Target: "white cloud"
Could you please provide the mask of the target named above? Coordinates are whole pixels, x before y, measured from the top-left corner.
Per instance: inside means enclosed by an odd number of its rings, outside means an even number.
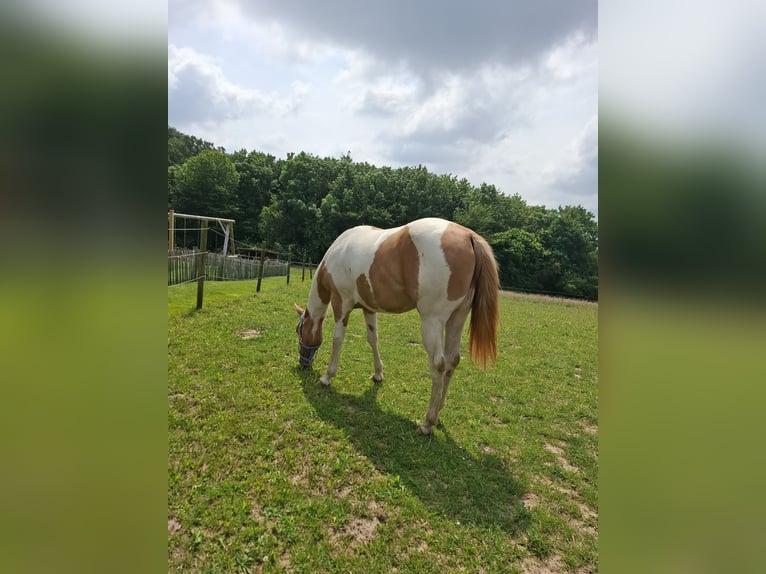
[[[559,80],[575,80],[597,67],[597,41],[595,37],[589,37],[579,29],[563,42],[554,46],[547,54],[544,59],[544,68]]]
[[[543,179],[547,188],[552,191],[552,196],[560,200],[568,200],[569,203],[587,205],[592,212],[597,201],[598,163],[598,116],[593,116],[586,124],[580,133],[565,147],[557,158],[543,169]]]
[[[168,53],[169,122],[183,124],[190,122],[203,123],[212,121],[231,120],[261,114],[283,116],[296,110],[310,90],[309,86],[299,81],[294,81],[289,94],[281,95],[275,92],[265,93],[259,90],[243,88],[228,80],[214,59],[187,47],[179,48],[170,44]]]
[[[598,158],[598,119],[595,115],[587,123],[582,130],[563,150],[555,162],[551,162],[543,171],[544,177],[553,183],[558,183],[570,180],[584,170],[587,166]]]
[[[278,21],[296,39],[311,38],[318,42],[348,49],[363,50],[390,63],[405,61],[423,76],[430,70],[469,70],[482,61],[500,61],[515,65],[530,59],[573,30],[581,29],[588,35],[596,30],[597,0],[535,0],[478,1],[470,3],[459,0],[389,0],[385,2],[350,2],[338,0],[319,2],[312,0],[242,0],[238,5],[256,21]]]

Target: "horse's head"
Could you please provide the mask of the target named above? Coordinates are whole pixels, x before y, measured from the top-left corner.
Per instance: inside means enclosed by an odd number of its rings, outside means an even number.
[[[314,321],[308,312],[308,310],[304,310],[295,304],[295,309],[300,318],[296,330],[298,336],[299,346],[299,358],[300,364],[303,368],[307,368],[311,367],[316,352],[320,346],[322,341],[322,330],[320,324],[316,330],[314,327]]]

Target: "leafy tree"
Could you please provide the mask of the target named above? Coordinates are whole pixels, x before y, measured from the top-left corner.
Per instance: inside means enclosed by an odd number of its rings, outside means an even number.
[[[176,165],[168,165],[168,207],[171,208],[174,204],[175,195],[175,191],[177,183],[178,174],[182,166]]]
[[[595,298],[597,294],[597,252],[598,244],[597,227],[592,214],[580,206],[566,206],[559,208],[546,233],[547,245],[558,264],[556,282],[550,287],[561,292],[582,297]]]
[[[517,194],[510,199],[498,191],[495,186],[483,183],[477,188],[472,188],[466,191],[462,205],[455,210],[454,217],[457,222],[474,230],[481,235],[489,237],[494,233],[498,233],[511,227],[521,225],[524,217],[517,212],[524,209],[526,205]]]
[[[238,208],[237,233],[239,240],[254,245],[261,242],[263,237],[260,231],[259,222],[262,210],[271,203],[272,190],[277,189],[277,162],[274,156],[256,152],[247,153],[244,149],[233,153],[230,157],[239,177],[239,182],[237,188],[237,204]]]
[[[493,234],[490,239],[496,258],[499,263],[501,286],[508,289],[541,290],[541,273],[548,262],[549,255],[537,234],[521,228],[512,228]]]
[[[224,151],[223,148],[217,148],[211,143],[195,137],[184,134],[172,127],[168,125],[168,165],[180,165],[190,158],[198,154],[204,150],[213,150]]]
[[[282,164],[278,180],[279,192],[272,195],[270,205],[261,211],[260,231],[268,242],[289,245],[300,245],[308,249],[310,258],[315,261],[319,259],[331,240],[327,235],[322,224],[322,216],[319,207],[328,190],[331,173],[328,165],[317,158],[303,152],[297,155],[292,155]]]
[[[238,212],[237,199],[237,188],[240,177],[228,156],[222,151],[205,150],[187,160],[176,174],[172,205],[176,211],[189,214],[236,218]]]

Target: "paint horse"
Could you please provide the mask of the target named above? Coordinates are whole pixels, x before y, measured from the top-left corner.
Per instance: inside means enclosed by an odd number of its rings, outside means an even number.
[[[424,218],[396,228],[380,229],[369,226],[354,227],[341,234],[327,250],[314,275],[305,311],[295,304],[300,319],[297,327],[300,365],[307,368],[311,366],[316,352],[322,342],[323,322],[330,304],[334,313],[333,348],[327,371],[320,379],[321,384],[328,385],[337,372],[339,359],[350,312],[357,307],[363,309],[368,340],[374,360],[373,381],[383,381],[383,366],[378,349],[377,312],[402,313],[416,308],[420,315],[423,343],[428,355],[432,385],[429,405],[424,422],[416,430],[421,434],[430,434],[438,422],[452,376],[460,360],[460,341],[465,323],[470,311],[469,354],[472,360],[484,368],[496,359],[496,334],[499,315],[498,306],[499,283],[496,262],[491,248],[483,238],[468,228],[437,218]]]

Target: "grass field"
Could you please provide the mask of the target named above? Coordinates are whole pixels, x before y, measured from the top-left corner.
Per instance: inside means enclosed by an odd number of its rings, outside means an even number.
[[[317,384],[330,355],[332,321],[326,325],[325,345],[318,351],[313,371],[298,370],[295,303],[305,304],[310,282],[295,271],[288,286],[283,278],[266,278],[258,295],[253,281],[205,284],[205,308],[194,312],[196,284],[168,288],[168,570],[208,572],[402,572],[595,572],[597,568],[597,496],[598,456],[597,409],[597,308],[595,304],[502,293],[498,364],[484,372],[469,363],[463,336],[463,361],[455,373],[439,426],[430,438],[414,433],[425,414],[430,391],[426,354],[421,344],[417,313],[378,316],[385,381],[372,383],[372,360],[360,311],[351,316],[337,376],[329,389]]]

